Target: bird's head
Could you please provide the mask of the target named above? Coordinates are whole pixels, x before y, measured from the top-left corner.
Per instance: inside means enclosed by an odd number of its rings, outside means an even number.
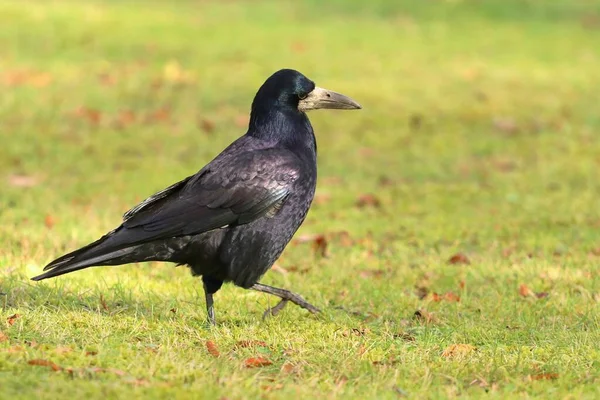
[[[288,109],[293,109],[303,112],[318,109],[360,109],[361,107],[357,102],[346,96],[332,91],[315,86],[314,82],[309,79],[301,73],[295,70],[289,69],[283,69],[276,72],[268,78],[258,91],[253,102],[253,110],[261,106],[274,107],[280,107]]]

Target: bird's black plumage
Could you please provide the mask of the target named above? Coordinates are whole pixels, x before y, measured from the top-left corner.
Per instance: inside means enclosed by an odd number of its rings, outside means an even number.
[[[209,306],[209,317],[215,322],[212,313],[212,295],[226,282],[282,296],[282,306],[290,300],[312,311],[317,310],[293,293],[259,284],[258,280],[272,266],[305,218],[313,198],[317,180],[316,141],[312,127],[304,111],[313,108],[361,108],[347,97],[315,87],[314,83],[299,72],[292,70],[280,70],[267,79],[258,91],[252,104],[250,123],[247,133],[235,141],[200,171],[155,194],[125,213],[121,225],[98,240],[80,249],[54,260],[45,267],[45,273],[32,279],[40,280],[93,266],[117,265],[145,261],[164,261],[189,265],[195,275],[202,276]]]

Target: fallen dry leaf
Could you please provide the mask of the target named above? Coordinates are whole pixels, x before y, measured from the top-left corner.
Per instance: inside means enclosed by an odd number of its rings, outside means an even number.
[[[82,119],[86,120],[93,125],[99,125],[102,118],[101,111],[83,106],[76,110],[75,115]]]
[[[50,216],[49,214],[45,216],[44,223],[47,228],[50,229],[54,226],[56,222],[55,218],[51,215]]]
[[[289,374],[294,372],[295,370],[295,369],[294,365],[288,362],[287,362],[283,364],[281,368],[281,372]]]
[[[529,375],[529,379],[532,380],[553,380],[558,379],[559,375],[558,373],[541,373],[543,374]]]
[[[428,295],[429,291],[427,287],[423,286],[417,286],[415,292],[416,296],[421,300],[425,299]]]
[[[237,342],[235,346],[239,348],[262,347],[268,347],[268,346],[264,341],[252,340],[242,340]]]
[[[49,367],[54,371],[60,371],[62,368],[56,364],[48,360],[40,359],[32,359],[34,360],[29,360],[28,363],[30,365],[40,366]]]
[[[396,339],[401,339],[408,342],[413,342],[417,339],[412,335],[408,333],[404,332],[402,333],[395,334],[392,336]]]
[[[135,122],[136,118],[135,114],[133,111],[129,110],[123,110],[121,111],[120,111],[117,117],[114,125],[118,128],[123,128]]]
[[[385,271],[383,270],[363,270],[359,272],[359,276],[364,279],[371,278],[380,278],[384,275]]]
[[[419,310],[415,311],[414,316],[415,318],[426,323],[434,322],[434,318],[433,314],[425,310]]]
[[[247,368],[255,368],[267,366],[271,365],[273,363],[268,359],[264,357],[260,356],[259,357],[255,357],[246,359],[244,362],[244,366]]]
[[[519,294],[523,297],[528,297],[533,296],[535,295],[533,291],[525,284],[521,284],[519,287]]]
[[[202,119],[198,121],[198,125],[201,130],[209,134],[213,132],[215,128],[215,123],[207,119]]]
[[[60,346],[55,349],[54,352],[58,354],[66,354],[72,352],[72,350],[70,347]]]
[[[170,118],[170,111],[164,108],[159,108],[159,109],[152,111],[145,116],[145,122],[147,123],[158,122],[164,122],[169,120]]]
[[[273,265],[271,268],[272,270],[280,273],[284,275],[288,274],[289,272],[289,271],[277,264],[273,264]]]
[[[20,318],[20,314],[13,314],[7,318],[7,322],[9,326],[11,326],[15,323],[18,318]]]
[[[465,254],[461,253],[458,253],[449,258],[448,263],[451,264],[456,265],[461,264],[466,265],[470,264],[470,261]]]
[[[5,350],[8,353],[19,353],[26,350],[21,346],[20,346],[16,345],[18,346],[13,346]]]
[[[323,193],[318,193],[314,196],[313,203],[317,205],[322,205],[327,203],[331,200],[332,196],[329,194]]]
[[[100,294],[100,302],[102,307],[105,311],[109,311],[109,309],[105,300],[102,294]]]
[[[283,388],[283,384],[279,383],[278,384],[270,385],[265,385],[261,386],[261,389],[264,391],[268,392],[272,391],[279,390],[282,388]]]
[[[495,129],[503,133],[506,133],[510,135],[514,134],[519,132],[519,128],[515,120],[511,118],[506,117],[502,118],[495,118],[492,123]]]
[[[85,355],[88,356],[94,356],[98,354],[98,352],[96,351],[86,351]]]
[[[328,244],[327,240],[324,235],[318,235],[314,240],[312,243],[313,252],[317,255],[321,257],[327,257],[327,252]]]
[[[22,175],[11,175],[8,177],[8,181],[9,185],[16,187],[31,187],[35,186],[39,183],[38,179],[32,176]]]
[[[239,115],[235,120],[235,124],[239,127],[244,128],[248,126],[250,120],[248,115]]]
[[[357,207],[362,208],[371,207],[375,208],[379,208],[381,207],[381,203],[379,199],[375,196],[372,194],[363,194],[357,199],[356,203],[355,203]]]
[[[432,292],[432,300],[435,302],[439,302],[443,300],[451,302],[460,302],[460,296],[457,295],[452,292],[448,292],[443,294],[439,294],[434,292],[433,294]]]
[[[442,353],[442,357],[451,358],[462,357],[472,352],[477,349],[475,347],[469,344],[452,344],[445,349]]]
[[[305,52],[307,48],[305,44],[301,42],[295,42],[293,43],[292,43],[290,47],[291,47],[292,51],[297,53],[301,53]]]
[[[9,338],[4,332],[0,331],[0,343],[6,341],[8,341]]]
[[[214,342],[209,340],[209,341],[206,342],[206,346],[207,350],[212,356],[217,358],[220,357],[220,352]]]

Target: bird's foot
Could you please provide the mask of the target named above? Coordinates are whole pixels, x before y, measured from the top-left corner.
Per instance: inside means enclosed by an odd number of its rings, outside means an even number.
[[[272,316],[277,315],[290,301],[295,304],[307,310],[312,313],[317,313],[321,311],[299,295],[288,290],[277,288],[258,283],[252,286],[251,289],[262,292],[274,295],[281,298],[281,301],[274,307],[269,309],[264,313],[263,317]]]

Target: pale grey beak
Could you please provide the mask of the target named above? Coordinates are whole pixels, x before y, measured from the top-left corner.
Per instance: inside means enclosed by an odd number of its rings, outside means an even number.
[[[356,102],[347,96],[319,87],[315,87],[315,89],[309,93],[307,97],[300,100],[298,107],[299,110],[304,112],[306,111],[318,109],[361,109],[362,107]]]

